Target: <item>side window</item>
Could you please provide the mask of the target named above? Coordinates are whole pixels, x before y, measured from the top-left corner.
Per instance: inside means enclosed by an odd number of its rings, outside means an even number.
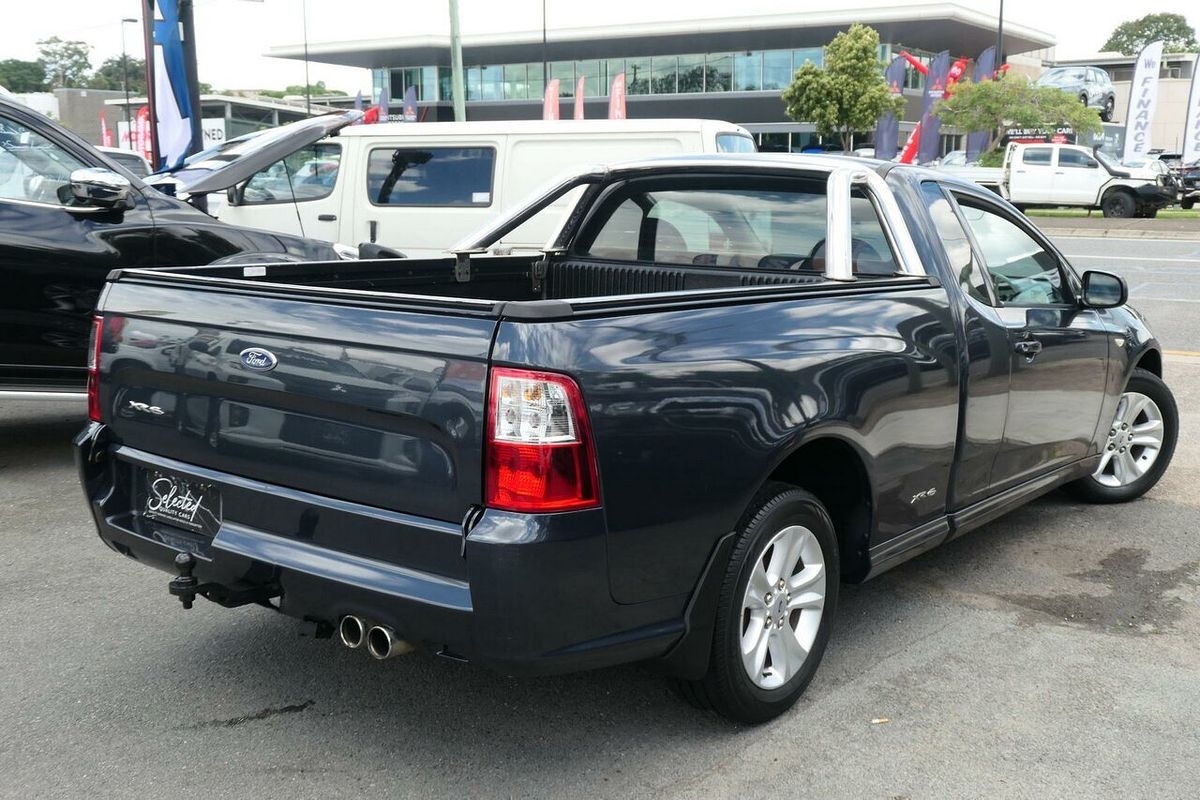
[[[740,134],[718,134],[716,138],[717,151],[724,153],[753,153],[758,151],[753,139],[747,136]]]
[[[1022,163],[1032,165],[1049,166],[1051,162],[1052,148],[1028,148],[1023,152]]]
[[[1000,214],[973,204],[970,199],[958,196],[959,205],[977,244],[999,300],[1004,305],[1021,306],[1054,305],[1068,302],[1063,275],[1056,258],[1018,225]]]
[[[341,145],[331,143],[318,143],[297,151],[252,176],[242,187],[239,202],[244,205],[311,201],[329,196],[333,191],[340,169]]]
[[[73,200],[69,187],[71,171],[88,166],[53,142],[22,124],[5,117],[0,117],[0,199],[23,200],[58,205],[69,205]]]
[[[1097,163],[1085,153],[1075,150],[1063,149],[1059,151],[1059,166],[1073,168],[1089,168],[1096,167]]]
[[[958,278],[961,290],[978,301],[989,305],[993,304],[982,269],[975,262],[970,240],[949,200],[937,182],[927,181],[922,184],[922,190],[932,218],[943,244],[951,266]]]
[[[370,151],[368,158],[367,186],[368,198],[373,205],[416,206],[465,206],[486,207],[492,204],[495,149],[490,147],[433,147],[429,148],[378,148]]]
[[[790,180],[768,188],[749,188],[744,180],[731,182],[726,188],[713,186],[711,180],[687,189],[677,178],[669,184],[638,181],[613,194],[579,238],[575,253],[588,257],[729,268],[823,272],[825,268],[826,201],[824,181],[808,179]],[[851,221],[853,270],[861,276],[889,276],[898,272],[894,254],[871,200],[858,192],[851,197]]]

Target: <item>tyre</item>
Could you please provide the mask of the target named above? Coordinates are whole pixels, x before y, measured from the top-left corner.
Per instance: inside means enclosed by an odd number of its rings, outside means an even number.
[[[1134,197],[1127,192],[1117,190],[1109,192],[1102,200],[1101,209],[1104,217],[1125,218],[1132,217],[1136,211],[1136,203]]]
[[[777,716],[792,707],[814,676],[827,642],[838,595],[840,574],[837,540],[830,517],[818,499],[805,491],[786,484],[772,483],[763,488],[742,521],[720,591],[708,674],[698,681],[681,681],[680,692],[693,704],[740,722],[761,723]]]
[[[1157,217],[1159,209],[1155,208],[1151,209],[1147,209],[1142,212],[1141,217],[1149,219],[1153,219]]]
[[[1109,96],[1105,101],[1100,114],[1101,120],[1104,122],[1111,122],[1113,116],[1115,105],[1115,99],[1113,96]]]
[[[1180,205],[1183,210],[1191,210],[1194,206],[1195,202],[1195,198],[1186,198],[1180,201]]]
[[[1169,466],[1176,444],[1178,429],[1178,410],[1171,391],[1161,379],[1149,371],[1136,368],[1120,400],[1103,448],[1100,466],[1094,474],[1066,485],[1067,491],[1078,499],[1094,503],[1113,503],[1126,502],[1140,497],[1156,484]]]

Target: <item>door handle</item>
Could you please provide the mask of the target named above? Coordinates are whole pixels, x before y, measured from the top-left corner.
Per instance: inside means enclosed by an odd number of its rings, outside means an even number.
[[[369,240],[371,243],[375,243],[377,238],[377,234],[378,222],[375,220],[368,220]]]
[[[320,214],[316,217],[318,221],[336,221],[338,217],[334,214]]]
[[[1043,346],[1039,340],[1033,339],[1028,339],[1015,342],[1013,346],[1015,351],[1031,359],[1043,350]]]

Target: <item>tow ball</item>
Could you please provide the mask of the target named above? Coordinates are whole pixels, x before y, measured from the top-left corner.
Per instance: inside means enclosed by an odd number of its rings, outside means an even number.
[[[192,575],[195,565],[195,558],[191,553],[183,552],[176,555],[174,562],[180,574],[171,580],[168,587],[171,594],[179,598],[184,609],[192,609],[196,595],[202,590],[198,580]]]
[[[188,552],[180,552],[175,557],[173,562],[180,573],[169,582],[168,591],[180,600],[184,609],[191,609],[198,595],[225,607],[230,608],[251,604],[258,604],[274,610],[279,610],[269,601],[283,594],[276,580],[269,580],[237,588],[215,583],[202,583],[192,574],[196,566],[196,557]]]

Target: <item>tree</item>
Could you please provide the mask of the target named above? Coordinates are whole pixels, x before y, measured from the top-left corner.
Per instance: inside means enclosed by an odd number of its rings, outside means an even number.
[[[1103,47],[1104,51],[1119,52],[1125,55],[1136,55],[1146,44],[1162,39],[1164,43],[1164,52],[1173,53],[1198,51],[1198,45],[1194,29],[1189,25],[1183,15],[1168,13],[1159,13],[1145,15],[1140,19],[1123,22],[1113,32]]]
[[[121,56],[115,56],[107,59],[98,67],[88,80],[88,88],[124,91],[125,69],[123,65]],[[143,59],[128,57],[128,69],[129,91],[131,95],[139,95],[144,96],[146,92],[145,63]]]
[[[52,37],[37,42],[40,55],[39,59],[45,72],[46,81],[51,88],[74,88],[83,87],[91,65],[88,53],[91,47],[83,41],[64,41],[57,37]]]
[[[46,77],[42,64],[36,61],[25,61],[17,59],[7,59],[0,61],[0,85],[10,91],[18,93],[44,91],[46,82]]]
[[[851,150],[853,131],[872,128],[885,112],[899,113],[903,105],[903,97],[893,97],[886,84],[883,74],[884,67],[878,58],[879,36],[873,28],[856,23],[846,31],[838,34],[826,48],[824,69],[808,63],[795,73],[793,82],[782,94],[788,116],[793,120],[813,123],[822,136],[840,135],[843,150]]]
[[[1079,135],[1095,134],[1102,130],[1098,112],[1083,105],[1074,94],[1055,87],[1039,86],[1020,76],[1004,76],[996,79],[973,83],[964,80],[951,88],[950,95],[935,105],[935,113],[947,124],[965,131],[989,131],[988,151],[996,146],[1008,128],[1049,128],[1070,127]]]

